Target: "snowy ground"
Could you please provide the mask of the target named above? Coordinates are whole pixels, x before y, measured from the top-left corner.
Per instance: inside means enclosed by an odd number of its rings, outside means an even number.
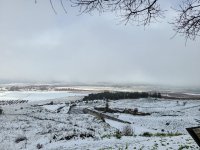
[[[117,136],[117,130],[122,131],[128,125],[107,119],[105,119],[105,122],[91,115],[82,113],[83,108],[92,108],[95,106],[103,106],[106,104],[102,101],[95,101],[87,103],[81,102],[76,102],[84,95],[75,94],[77,95],[63,95],[55,97],[47,96],[41,100],[36,102],[32,101],[24,104],[6,105],[2,106],[4,114],[0,116],[0,150],[13,150],[24,149],[33,150],[41,148],[47,150],[62,150],[79,149],[83,150],[88,149],[102,149],[120,149],[165,150],[179,150],[184,149],[199,150],[198,146],[190,136],[185,129],[186,127],[200,126],[200,101],[190,100],[181,101],[173,100],[160,100],[149,99],[127,100],[110,101],[108,105],[112,108],[132,108],[130,109],[138,108],[139,111],[151,113],[151,116],[136,116],[125,114],[115,113],[117,114],[107,114],[132,123],[129,127],[131,127],[134,135],[128,136],[121,134],[121,138]],[[53,105],[42,105],[44,106],[34,105],[37,103],[44,104],[53,100],[54,98]],[[17,94],[12,92],[9,94],[7,92],[7,99],[8,96],[15,98]],[[72,112],[68,114],[70,106],[73,102],[76,104],[71,111]],[[144,132],[148,132],[152,136],[148,137],[144,136]],[[1,93],[0,98],[6,98],[5,93]],[[159,136],[159,132],[167,136]],[[169,135],[172,133],[177,133],[176,136]],[[38,92],[39,95],[42,94]]]
[[[5,92],[0,92],[0,101],[5,100],[28,100],[29,102],[38,101],[51,100],[64,99],[69,97],[80,96],[84,96],[87,94],[74,92],[62,91],[7,91]]]

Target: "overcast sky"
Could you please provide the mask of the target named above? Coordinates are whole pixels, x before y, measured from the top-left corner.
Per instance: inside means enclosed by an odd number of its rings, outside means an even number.
[[[131,83],[141,83],[160,84],[186,86],[200,86],[200,43],[198,38],[196,41],[188,41],[185,47],[185,38],[178,36],[170,40],[174,33],[171,26],[167,23],[169,18],[173,16],[172,12],[167,13],[168,18],[160,20],[160,23],[156,23],[146,28],[129,25],[119,24],[119,19],[109,13],[100,15],[98,14],[77,16],[79,10],[69,8],[66,15],[59,5],[54,6],[59,14],[55,15],[50,5],[48,0],[38,0],[38,4],[34,4],[34,0],[0,0],[0,81],[8,80],[15,81],[30,81],[49,82],[54,81],[95,83],[100,82]],[[169,4],[163,4],[168,8]]]

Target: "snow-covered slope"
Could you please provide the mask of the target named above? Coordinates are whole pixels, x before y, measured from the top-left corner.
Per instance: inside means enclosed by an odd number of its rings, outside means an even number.
[[[72,95],[60,94],[59,98],[55,93],[54,97],[52,93],[47,96],[45,95],[44,101],[35,101],[41,105],[32,102],[21,104],[6,105],[2,106],[3,110],[3,114],[0,117],[0,150],[13,150],[24,149],[33,150],[41,148],[47,150],[75,150],[79,149],[82,150],[89,149],[93,150],[108,149],[136,149],[149,150],[154,149],[161,150],[174,149],[172,150],[184,149],[199,150],[198,146],[186,131],[185,127],[200,126],[200,101],[192,100],[179,101],[177,100],[148,99],[126,100],[109,101],[109,108],[130,108],[132,109],[136,108],[140,111],[152,114],[148,116],[134,116],[129,114],[119,113],[112,114],[107,112],[107,114],[118,118],[125,121],[131,122],[130,126],[133,131],[133,135],[129,136],[123,135],[123,130],[128,124],[116,122],[109,119],[105,119],[105,122],[99,118],[89,114],[81,113],[83,108],[88,108],[93,109],[94,106],[105,106],[104,100],[98,100],[87,103],[80,101],[80,97],[77,97],[78,93]],[[16,98],[14,97],[19,93],[10,93],[10,97]],[[68,113],[69,109],[73,104],[73,109],[72,113]],[[144,135],[145,132],[150,133],[149,137]],[[31,94],[31,92],[23,93],[25,95]],[[29,99],[34,101],[34,96]],[[55,99],[52,104],[48,103]],[[2,93],[1,97],[6,97]]]

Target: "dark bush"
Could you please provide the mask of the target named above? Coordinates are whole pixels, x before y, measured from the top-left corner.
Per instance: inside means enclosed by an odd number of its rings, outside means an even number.
[[[149,137],[153,136],[153,134],[148,132],[144,132],[142,135],[142,136]]]
[[[115,137],[118,139],[121,139],[122,135],[122,134],[118,129],[115,133]]]
[[[3,110],[0,106],[0,115],[3,114]]]
[[[20,136],[22,137],[17,137],[15,141],[15,143],[18,143],[22,141],[26,140],[28,139],[24,136]]]
[[[136,108],[132,111],[136,114],[138,113],[138,108]]]
[[[53,105],[54,104],[52,100],[49,104],[49,105]]]
[[[43,145],[41,144],[37,144],[36,148],[37,146],[37,149],[39,149],[43,148]]]

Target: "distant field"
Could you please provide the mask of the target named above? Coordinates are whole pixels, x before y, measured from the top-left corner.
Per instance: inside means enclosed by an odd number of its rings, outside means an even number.
[[[7,91],[5,92],[0,92],[0,101],[10,101],[15,100],[13,101],[19,100],[36,101],[51,100],[62,99],[73,96],[83,96],[87,94],[73,92],[61,91],[30,91]]]

